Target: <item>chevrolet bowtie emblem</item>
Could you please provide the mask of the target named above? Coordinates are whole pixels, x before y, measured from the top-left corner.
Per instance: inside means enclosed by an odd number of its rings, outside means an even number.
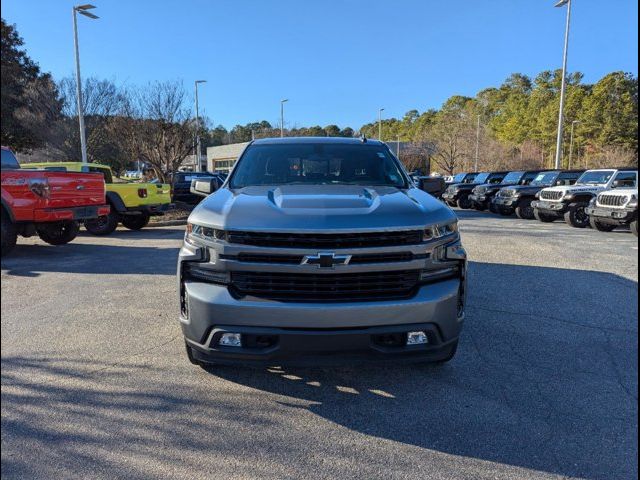
[[[308,255],[304,257],[301,263],[302,264],[316,265],[320,268],[333,268],[337,265],[347,265],[351,259],[351,255],[337,255],[333,253],[319,253],[316,255]]]

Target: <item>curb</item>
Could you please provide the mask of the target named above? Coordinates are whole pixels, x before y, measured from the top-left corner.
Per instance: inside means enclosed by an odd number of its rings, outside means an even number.
[[[150,222],[147,224],[145,228],[163,227],[170,226],[180,226],[188,224],[186,219],[184,220],[172,220],[168,221]]]

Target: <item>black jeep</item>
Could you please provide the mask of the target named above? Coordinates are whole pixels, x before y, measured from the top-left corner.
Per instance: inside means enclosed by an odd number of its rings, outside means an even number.
[[[519,185],[502,188],[494,197],[492,201],[493,207],[499,213],[505,216],[516,214],[518,218],[530,220],[535,219],[534,210],[531,204],[536,198],[536,194],[543,189],[551,186],[570,185],[574,184],[583,172],[579,170],[571,170],[569,171],[552,171],[540,172],[529,185]]]
[[[451,207],[456,206],[462,209],[470,209],[474,205],[470,197],[475,187],[479,185],[489,184],[496,185],[502,182],[508,172],[485,172],[476,174],[471,178],[460,183],[454,183],[449,186],[442,197]]]
[[[477,210],[483,211],[488,208],[494,213],[498,213],[492,202],[493,198],[501,188],[518,185],[529,185],[537,176],[542,170],[533,170],[529,171],[517,171],[509,172],[500,183],[494,184],[488,183],[476,186],[469,197],[473,204],[473,208]]]

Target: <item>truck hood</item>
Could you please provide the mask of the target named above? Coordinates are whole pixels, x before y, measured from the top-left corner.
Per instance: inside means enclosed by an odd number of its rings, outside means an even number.
[[[189,222],[222,229],[235,230],[309,232],[324,232],[335,230],[379,231],[384,230],[422,228],[427,225],[456,220],[455,214],[447,207],[428,194],[416,188],[401,190],[394,187],[373,187],[334,185],[285,185],[281,186],[255,186],[234,190],[223,188],[208,197],[196,207],[189,217]]]

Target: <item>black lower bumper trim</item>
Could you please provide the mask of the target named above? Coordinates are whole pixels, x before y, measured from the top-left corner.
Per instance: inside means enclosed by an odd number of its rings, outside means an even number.
[[[315,329],[292,329],[234,326],[218,326],[213,328],[209,334],[205,343],[201,344],[187,338],[187,342],[192,348],[194,357],[203,363],[305,366],[350,365],[354,363],[364,363],[398,361],[408,362],[427,361],[439,361],[447,358],[457,339],[443,340],[436,324],[425,323],[391,326],[333,330]],[[224,347],[217,344],[223,333],[241,333],[243,347]],[[424,331],[428,339],[428,344],[406,346],[406,334],[411,331]]]

